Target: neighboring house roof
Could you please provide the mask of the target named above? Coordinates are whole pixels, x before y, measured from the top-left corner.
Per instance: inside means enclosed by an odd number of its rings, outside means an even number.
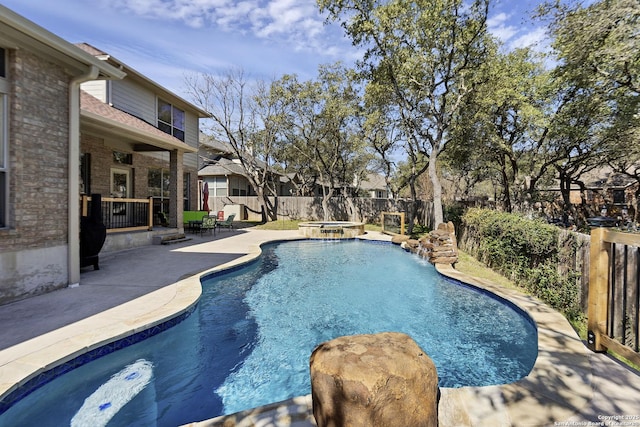
[[[111,132],[115,135],[132,143],[135,151],[158,151],[158,148],[169,150],[179,150],[185,152],[197,152],[196,148],[192,147],[178,139],[164,132],[142,120],[102,102],[88,93],[81,90],[81,109],[80,113],[83,126],[97,126],[103,135],[107,132]]]
[[[218,176],[237,175],[245,177],[247,176],[245,171],[242,165],[236,161],[225,158],[221,158],[216,162],[205,166],[199,170],[198,175],[202,177],[213,176]],[[278,176],[278,181],[282,183],[289,182],[290,178],[286,175],[282,175],[275,172],[273,174]]]
[[[627,175],[616,172],[608,165],[606,165],[585,173],[581,176],[580,180],[588,190],[617,189],[624,189],[637,182],[635,179]],[[560,183],[556,178],[551,185],[543,190],[550,191],[560,191]],[[576,183],[572,183],[570,189],[577,191],[582,188]]]
[[[204,166],[199,170],[198,175],[203,177],[212,176],[218,176],[235,175],[246,176],[244,169],[240,163],[227,158],[222,157],[216,162]],[[368,191],[373,190],[382,190],[386,191],[387,187],[384,176],[374,173],[369,173],[366,179],[361,182],[361,188]],[[279,175],[279,181],[283,183],[296,180],[298,177],[296,173],[290,173],[282,174],[275,172],[273,173]]]
[[[364,190],[387,190],[387,184],[385,180],[384,176],[374,173],[368,173],[366,178],[361,181],[360,187]]]
[[[629,176],[616,172],[609,166],[604,166],[602,167],[584,174],[582,180],[588,188],[593,189],[608,187],[615,187],[619,188],[626,187],[636,182],[636,180]]]
[[[93,66],[98,72],[97,79],[122,79],[127,73],[88,54],[70,43],[1,5],[0,6],[0,42],[7,48],[19,48],[25,46],[37,53],[42,57],[51,60],[56,63],[64,63],[72,75],[85,75]]]
[[[165,88],[116,58],[109,54],[87,43],[77,43],[76,46],[102,62],[111,64],[124,69],[129,77],[133,77],[143,86],[149,87],[153,92],[162,97],[168,98],[167,101],[170,101],[175,105],[183,109],[191,111],[195,113],[201,118],[206,118],[211,117],[211,114]]]
[[[233,149],[226,143],[218,141],[211,136],[207,135],[203,133],[200,133],[200,145],[215,152],[222,154],[233,155]]]
[[[246,176],[244,169],[241,164],[225,158],[221,158],[218,162],[203,167],[198,173],[199,176],[214,176],[233,175],[237,175]]]

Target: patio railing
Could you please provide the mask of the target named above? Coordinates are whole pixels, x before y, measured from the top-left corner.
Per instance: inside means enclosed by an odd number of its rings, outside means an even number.
[[[609,349],[638,365],[640,365],[640,257],[640,235],[615,231],[605,228],[596,228],[591,231],[588,313],[588,347],[595,351],[605,351]]]
[[[153,198],[143,199],[102,197],[101,202],[101,208],[102,220],[107,229],[107,233],[132,231],[151,230],[153,226]],[[81,199],[81,216],[87,216],[90,211],[91,197],[84,194]]]

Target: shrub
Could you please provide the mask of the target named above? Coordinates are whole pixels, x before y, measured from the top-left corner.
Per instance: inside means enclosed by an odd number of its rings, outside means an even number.
[[[492,268],[518,283],[528,291],[571,318],[580,316],[579,291],[572,277],[562,277],[558,272],[558,229],[539,219],[528,219],[521,215],[476,208],[467,210],[462,219],[465,247],[477,258]]]

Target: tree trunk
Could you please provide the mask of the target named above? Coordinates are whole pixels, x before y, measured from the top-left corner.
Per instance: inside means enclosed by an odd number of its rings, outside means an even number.
[[[562,214],[563,225],[568,227],[569,223],[568,213],[571,213],[575,220],[575,214],[571,211],[573,211],[570,199],[571,183],[571,178],[560,171],[560,189],[563,203]]]
[[[331,189],[329,191],[323,190],[322,206],[323,212],[323,221],[330,221],[331,219],[329,215],[329,202],[333,195],[334,191],[335,190]]]
[[[417,199],[417,193],[415,183],[415,175],[410,178],[409,183],[410,190],[411,194],[411,202],[408,208],[408,216],[406,224],[407,230],[407,235],[411,235],[413,231],[414,222],[415,218],[415,207]]]
[[[442,195],[442,187],[437,173],[436,160],[437,154],[436,150],[433,150],[429,158],[428,173],[432,186],[433,192],[433,208],[434,230],[440,224],[444,222],[443,216]]]
[[[634,194],[634,196],[635,200],[631,202],[634,206],[633,223],[637,223],[640,217],[639,218],[640,202],[640,185],[639,185],[636,190]]]
[[[360,221],[355,205],[353,197],[350,196],[345,198],[349,212],[349,220],[354,222],[358,222]]]
[[[274,195],[274,200],[272,204],[268,196],[266,196],[265,199],[265,203],[268,208],[266,213],[272,221],[277,221],[278,219],[278,197]]]
[[[503,207],[505,212],[512,213],[512,207],[510,193],[511,189],[510,186],[509,177],[506,169],[506,165],[503,165],[501,172],[503,183]]]
[[[276,196],[274,204],[272,204],[267,194],[262,187],[257,186],[255,187],[261,210],[261,223],[267,223],[270,219],[274,221],[277,220],[277,198]]]

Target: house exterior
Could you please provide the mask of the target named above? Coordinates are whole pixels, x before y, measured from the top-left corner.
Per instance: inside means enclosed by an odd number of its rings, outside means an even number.
[[[209,197],[244,196],[256,196],[239,161],[222,157],[215,161],[202,167],[199,172],[200,179],[208,184],[209,192]],[[360,182],[360,190],[361,196],[373,198],[387,199],[391,197],[383,176],[370,172],[365,180]],[[296,185],[298,177],[293,174],[280,174],[274,173],[274,179],[278,181],[276,186],[279,196],[297,196]],[[323,193],[321,184],[317,183],[304,196],[312,196],[321,197]]]
[[[89,207],[100,194],[101,204],[93,204],[107,229],[102,252],[151,243],[158,234],[183,233],[182,212],[198,206],[198,170],[199,120],[208,114],[105,52],[87,44],[73,45],[0,5],[0,165],[0,304],[81,283],[82,226]],[[167,227],[157,227],[160,211],[168,220]]]
[[[130,199],[146,199],[153,196],[153,214],[164,213],[169,222],[169,227],[182,231],[182,211],[197,209],[199,204],[198,173],[199,119],[210,116],[205,111],[169,91],[107,53],[87,44],[79,44],[78,47],[97,58],[126,72],[126,77],[120,80],[96,80],[82,83],[81,136],[81,194],[97,193],[107,197]],[[111,214],[107,212],[102,215],[108,221]],[[156,215],[154,219],[157,225],[160,218]]]
[[[595,171],[585,175],[583,179],[585,194],[578,188],[573,187],[570,193],[570,200],[572,204],[580,205],[584,201],[589,206],[594,213],[614,217],[637,219],[636,212],[638,201],[636,197],[638,193],[638,181],[626,175],[615,172],[609,166],[603,166]]]
[[[253,188],[239,159],[229,146],[203,134],[199,151],[200,161],[202,165],[198,173],[201,191],[207,186],[209,200],[222,200],[222,204],[216,202],[215,206],[232,205],[237,197],[256,197],[257,195]],[[273,171],[269,176],[273,181],[273,186],[276,190],[278,196],[286,195],[290,196],[293,192],[293,187],[290,177]],[[239,219],[248,219],[247,215],[241,213],[235,216]]]
[[[0,304],[77,283],[80,279],[79,256],[79,210],[78,187],[80,132],[80,86],[83,81],[120,79],[126,76],[124,72],[90,55],[1,5],[0,8]]]
[[[393,198],[392,194],[385,180],[384,176],[374,173],[368,173],[365,179],[360,183],[360,188],[369,198],[385,199],[389,199]]]
[[[233,212],[239,220],[262,220],[260,202],[246,175],[244,168],[228,146],[203,134],[199,151],[200,161],[203,165],[198,172],[200,189],[207,189],[207,205],[212,211],[226,217]],[[294,173],[283,174],[272,172],[277,199],[271,196],[271,201],[278,204],[278,217],[296,219],[321,219],[320,205],[323,194],[323,186],[316,181],[302,182],[301,177]],[[362,212],[362,217],[378,217],[377,212],[388,210],[392,196],[382,175],[369,173],[364,180],[336,190],[334,196],[334,205],[331,209],[336,219],[347,215],[344,208],[344,194],[353,194],[356,189],[359,201],[356,208]]]
[[[640,182],[627,174],[619,173],[606,164],[595,169],[585,173],[580,178],[580,182],[571,183],[568,202],[579,210],[580,214],[588,218],[595,217],[606,217],[615,219],[622,224],[629,221],[637,223],[640,219],[638,208],[638,198]],[[560,184],[558,180],[547,188],[539,190],[545,197],[546,201],[535,203],[535,209],[554,223],[561,223],[565,225],[571,221],[567,218],[568,212],[565,208]],[[632,175],[639,170],[640,165],[633,165],[628,172]]]
[[[199,169],[199,176],[202,183],[207,182],[209,191],[209,197],[246,196],[256,196],[246,176],[246,173],[230,147],[225,144],[203,134],[199,151],[200,160],[203,166]],[[278,184],[274,186],[277,190],[277,196],[290,196],[321,197],[323,193],[322,185],[317,182],[305,185],[300,181],[300,177],[293,173],[279,174],[274,171],[273,175]],[[392,197],[385,180],[384,176],[374,173],[368,173],[365,180],[354,183],[354,187],[359,187],[361,196],[375,198],[388,199]]]

